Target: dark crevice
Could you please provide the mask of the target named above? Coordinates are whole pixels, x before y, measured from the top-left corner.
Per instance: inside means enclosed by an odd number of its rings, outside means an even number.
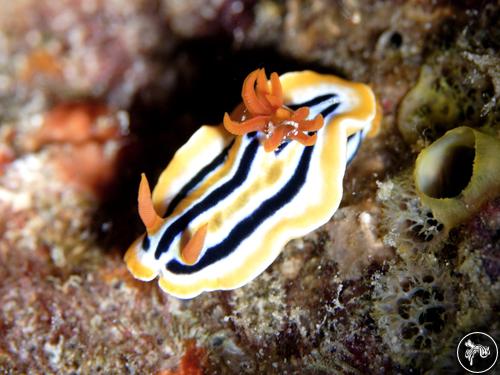
[[[441,166],[440,165],[441,172],[438,179],[433,183],[429,190],[428,195],[434,198],[449,198],[458,196],[469,183],[471,179],[473,171],[473,164],[475,156],[475,148],[464,146],[458,146],[450,150],[445,156]]]

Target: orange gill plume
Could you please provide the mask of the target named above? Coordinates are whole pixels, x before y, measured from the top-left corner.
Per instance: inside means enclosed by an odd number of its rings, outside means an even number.
[[[259,131],[265,133],[265,138],[263,142],[264,149],[268,152],[273,151],[286,140],[295,140],[306,146],[314,145],[317,135],[308,133],[320,130],[325,121],[320,113],[313,120],[305,120],[309,115],[309,108],[303,106],[295,111],[284,105],[283,91],[278,74],[273,72],[268,82],[264,68],[253,71],[248,75],[243,84],[242,97],[245,109],[239,121],[233,121],[227,112],[225,113],[223,123],[227,131],[235,135],[243,135],[250,132]]]

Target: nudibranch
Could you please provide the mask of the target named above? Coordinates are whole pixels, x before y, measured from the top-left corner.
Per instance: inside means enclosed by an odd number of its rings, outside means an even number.
[[[144,174],[141,180],[138,199],[139,214],[148,231],[131,245],[124,257],[128,268],[136,278],[147,282],[159,276],[159,285],[167,293],[182,298],[192,298],[205,291],[234,289],[246,284],[263,272],[277,257],[287,242],[311,232],[328,221],[339,206],[342,196],[342,182],[346,166],[355,155],[364,137],[374,135],[379,128],[381,113],[374,94],[367,85],[347,81],[331,75],[323,75],[311,71],[291,72],[279,76],[273,72],[269,82],[262,68],[251,73],[244,82],[242,93],[243,103],[230,115],[226,114],[220,126],[202,126],[176,153],[161,175],[152,195]]]

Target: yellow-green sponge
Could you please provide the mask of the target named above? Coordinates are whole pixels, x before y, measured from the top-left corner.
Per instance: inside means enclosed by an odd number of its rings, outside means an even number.
[[[463,126],[449,131],[428,147],[421,151],[417,158],[414,173],[415,184],[417,192],[423,204],[431,209],[434,217],[444,224],[447,229],[451,229],[465,220],[479,209],[487,200],[500,195],[500,140],[471,128]]]

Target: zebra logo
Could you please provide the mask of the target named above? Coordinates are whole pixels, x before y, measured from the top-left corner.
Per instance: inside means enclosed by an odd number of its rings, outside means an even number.
[[[472,332],[462,338],[457,348],[457,357],[460,364],[464,369],[472,373],[483,373],[493,368],[497,362],[498,356],[498,348],[494,339],[488,334],[481,332]]]

